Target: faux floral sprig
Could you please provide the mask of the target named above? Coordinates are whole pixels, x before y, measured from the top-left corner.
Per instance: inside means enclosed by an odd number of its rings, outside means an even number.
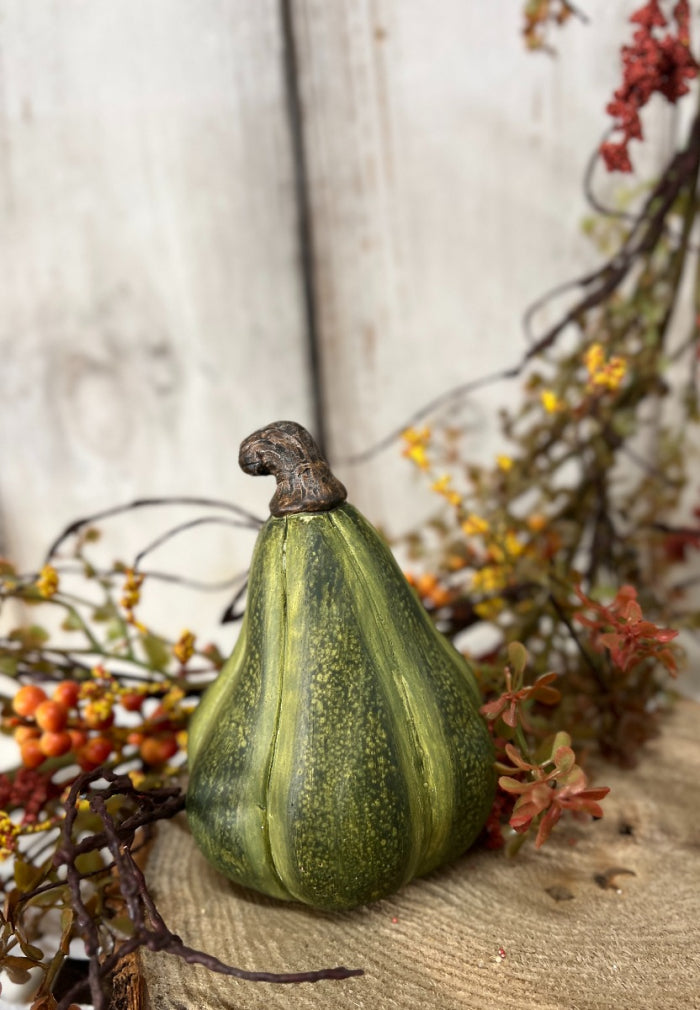
[[[608,787],[590,788],[585,774],[576,762],[576,756],[571,746],[571,738],[566,732],[555,734],[549,755],[538,762],[527,761],[516,747],[509,743],[505,743],[505,753],[513,766],[498,763],[499,770],[509,772],[498,779],[500,790],[517,797],[509,819],[510,826],[517,833],[523,835],[536,827],[535,847],[540,848],[549,837],[553,828],[565,812],[602,818],[604,812],[599,803],[610,791]]]
[[[577,763],[570,735],[563,730],[547,736],[545,729],[533,725],[528,712],[535,704],[556,707],[561,700],[561,692],[551,685],[558,675],[551,673],[541,675],[530,686],[523,683],[529,659],[527,651],[521,643],[513,642],[508,647],[509,665],[504,672],[506,690],[498,697],[484,704],[480,711],[489,720],[497,750],[496,768],[503,773],[498,780],[499,790],[487,828],[489,847],[506,845],[511,854],[516,852],[531,830],[535,830],[535,848],[542,847],[564,812],[600,818],[604,815],[599,802],[610,792],[608,787],[590,788],[585,773]],[[507,843],[501,830],[506,820],[516,837]]]
[[[689,91],[688,81],[698,76],[698,65],[690,50],[690,6],[688,0],[679,0],[674,4],[660,0],[649,0],[630,16],[630,21],[637,26],[631,44],[622,47],[622,64],[623,80],[607,107],[607,112],[613,117],[616,139],[607,140],[600,146],[600,152],[609,171],[632,172],[632,164],[629,152],[629,141],[644,138],[639,112],[656,92],[662,95],[672,104]]]

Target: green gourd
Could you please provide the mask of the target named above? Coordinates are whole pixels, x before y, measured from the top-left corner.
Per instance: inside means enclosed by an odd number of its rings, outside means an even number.
[[[250,569],[246,614],[232,655],[203,697],[189,726],[187,815],[193,836],[208,860],[230,879],[278,899],[295,900],[322,909],[348,909],[380,898],[463,853],[479,834],[491,807],[495,788],[494,754],[489,734],[479,712],[480,696],[467,662],[435,628],[380,536],[355,508],[345,502],[345,487],[332,475],[310,435],[294,422],[278,422],[250,436],[241,446],[239,463],[248,474],[275,474],[278,483],[269,518],[258,535]]]

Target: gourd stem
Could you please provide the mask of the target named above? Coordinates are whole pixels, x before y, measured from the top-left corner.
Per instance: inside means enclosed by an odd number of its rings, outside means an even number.
[[[273,516],[282,516],[295,513],[328,511],[343,503],[347,496],[346,488],[332,473],[327,462],[309,432],[296,422],[278,421],[256,431],[244,440],[240,447],[239,464],[246,473],[253,475],[274,475],[277,482],[276,492],[270,502],[270,511]]]

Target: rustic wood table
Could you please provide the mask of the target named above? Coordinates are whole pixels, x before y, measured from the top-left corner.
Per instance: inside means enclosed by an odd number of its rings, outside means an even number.
[[[662,735],[647,746],[641,766],[631,773],[603,767],[598,780],[613,787],[601,822],[566,822],[540,853],[527,846],[514,861],[487,850],[467,854],[452,866],[411,884],[394,897],[349,913],[327,914],[269,900],[236,887],[210,869],[190,839],[185,818],[161,826],[147,863],[150,882],[166,922],[189,944],[251,970],[292,971],[339,965],[364,968],[364,975],[346,980],[294,985],[243,982],[192,967],[169,955],[147,953],[126,963],[118,979],[118,1010],[274,1010],[419,1008],[423,1010],[667,1010],[700,1008],[700,704],[683,700],[666,720]]]

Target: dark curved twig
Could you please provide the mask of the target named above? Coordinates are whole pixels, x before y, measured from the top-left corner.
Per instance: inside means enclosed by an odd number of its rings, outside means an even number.
[[[50,546],[45,556],[44,562],[48,563],[65,540],[78,532],[84,527],[108,518],[141,508],[165,506],[190,506],[217,508],[233,512],[241,518],[249,521],[251,528],[259,528],[264,521],[240,506],[231,502],[194,496],[178,496],[172,498],[160,497],[137,499],[121,505],[108,508],[71,522],[56,538]]]
[[[188,963],[201,965],[217,973],[250,981],[283,984],[345,979],[362,974],[362,970],[340,966],[312,971],[280,973],[244,970],[225,963],[216,957],[188,946],[167,927],[154,902],[143,874],[134,858],[136,832],[160,820],[173,817],[184,809],[184,794],[178,785],[143,792],[135,789],[129,777],[103,768],[79,775],[72,784],[65,805],[66,814],[61,831],[61,840],[54,857],[54,864],[64,870],[79,933],[82,937],[89,960],[88,979],[77,982],[60,1000],[56,1010],[66,1010],[72,1002],[89,997],[95,1010],[106,1010],[109,982],[119,962],[127,955],[142,947],[179,956]],[[81,854],[108,849],[115,872],[109,877],[119,889],[126,912],[134,928],[134,935],[120,945],[118,949],[105,953],[98,925],[84,902],[81,884],[83,877],[75,863]],[[74,837],[80,799],[87,798],[90,809],[101,818],[102,829],[76,841]],[[109,811],[108,800],[117,795],[131,802],[131,811],[118,823]],[[23,896],[25,902],[40,893],[38,889]],[[106,786],[95,785],[99,780],[106,780]]]
[[[139,570],[146,580],[162,582],[181,586],[205,592],[217,592],[234,587],[240,580],[247,577],[247,571],[238,573],[228,578],[210,582],[168,572],[151,569],[140,569]],[[83,573],[83,566],[78,563],[62,562],[54,565],[59,575],[68,575],[79,574]],[[102,568],[94,568],[95,575],[99,578],[106,578],[114,575],[114,569]],[[20,576],[30,584],[35,583],[40,573]]]
[[[579,278],[556,286],[535,301],[524,313],[523,326],[530,345],[517,364],[489,375],[457,385],[430,401],[414,412],[398,427],[363,452],[343,459],[345,465],[354,465],[368,461],[395,442],[405,430],[446,405],[460,399],[481,388],[501,381],[518,378],[532,359],[548,351],[555,343],[562,332],[588,312],[598,307],[618,289],[639,259],[654,249],[664,231],[666,217],[683,188],[696,175],[700,153],[700,113],[693,121],[686,146],[673,156],[657,184],[651,192],[621,248],[598,269]],[[585,292],[568,311],[537,338],[531,332],[531,320],[537,310],[554,297],[578,287]]]
[[[259,529],[262,524],[251,527],[251,523],[219,516],[201,517],[178,524],[159,536],[140,551],[135,557],[133,565],[134,570],[138,569],[143,558],[179,534],[204,525],[223,525],[236,528],[249,528]]]

